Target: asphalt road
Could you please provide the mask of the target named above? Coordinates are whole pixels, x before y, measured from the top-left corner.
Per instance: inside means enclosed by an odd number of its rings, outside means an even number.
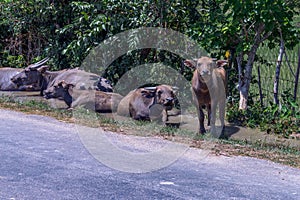
[[[234,157],[214,156],[210,155],[204,158],[201,151],[196,149],[190,149],[171,165],[158,170],[146,173],[129,173],[120,171],[104,165],[91,155],[82,143],[74,124],[68,124],[46,117],[34,115],[27,115],[12,111],[0,110],[0,199],[78,199],[191,199],[300,199],[300,170],[263,160],[245,157]],[[128,142],[131,136],[117,135],[110,133],[116,139],[125,137]],[[138,145],[133,149],[139,149]]]

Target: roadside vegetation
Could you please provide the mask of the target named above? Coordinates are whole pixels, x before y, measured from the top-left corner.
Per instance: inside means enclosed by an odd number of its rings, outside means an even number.
[[[237,124],[241,126],[246,126],[252,128],[260,128],[261,131],[264,131],[269,134],[276,134],[288,138],[292,135],[300,134],[300,108],[299,106],[292,97],[292,96],[288,91],[282,94],[282,104],[278,105],[270,101],[267,106],[261,106],[260,102],[254,101],[251,102],[247,110],[239,110],[237,104],[228,104],[227,117],[228,121]]]

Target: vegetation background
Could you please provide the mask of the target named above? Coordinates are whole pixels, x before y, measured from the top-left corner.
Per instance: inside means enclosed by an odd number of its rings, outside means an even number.
[[[300,133],[299,88],[294,91],[298,83],[297,74],[299,70],[299,61],[300,19],[299,14],[300,2],[295,0],[218,0],[159,0],[131,1],[105,0],[101,1],[91,0],[83,1],[61,0],[1,0],[0,5],[0,66],[22,68],[45,57],[50,57],[51,70],[79,67],[92,48],[106,39],[123,31],[141,27],[159,27],[172,29],[180,32],[197,41],[213,57],[230,60],[230,64],[227,69],[228,73],[228,105],[227,120],[252,127],[258,126],[264,130],[274,133],[282,134],[287,137],[294,133]],[[136,66],[146,63],[152,63],[161,62],[176,69],[188,79],[191,79],[192,72],[183,66],[182,59],[177,55],[157,49],[138,49],[122,56],[113,62],[104,75],[114,83],[126,72]],[[284,44],[286,54],[283,58],[279,86],[279,103],[273,103],[273,85],[278,64],[277,59],[281,45]]]

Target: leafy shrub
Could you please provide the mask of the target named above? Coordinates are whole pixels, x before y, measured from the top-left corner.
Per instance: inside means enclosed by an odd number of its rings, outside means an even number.
[[[283,92],[281,105],[274,104],[273,102],[269,102],[269,105],[265,107],[261,107],[260,102],[254,102],[249,106],[247,110],[239,110],[237,103],[229,105],[227,112],[227,118],[229,122],[237,123],[238,125],[252,127],[250,128],[259,127],[262,131],[266,131],[268,133],[281,134],[285,137],[289,137],[290,134],[295,133],[300,133],[300,109],[299,105],[295,102],[290,93],[287,91]]]

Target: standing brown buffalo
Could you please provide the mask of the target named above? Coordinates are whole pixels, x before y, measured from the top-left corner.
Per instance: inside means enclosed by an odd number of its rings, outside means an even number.
[[[199,132],[203,135],[206,131],[204,125],[204,119],[203,106],[206,106],[208,113],[208,126],[211,125],[211,133],[215,136],[220,137],[224,137],[224,130],[225,126],[224,121],[225,113],[226,91],[225,93],[226,77],[226,70],[222,67],[227,64],[227,60],[217,60],[207,57],[203,57],[193,60],[185,60],[184,63],[185,65],[194,70],[192,80],[192,85],[194,100],[198,110],[199,128]],[[216,110],[218,105],[219,109],[219,116],[221,123],[222,130],[221,134],[217,135],[215,127],[216,115]]]
[[[129,116],[136,120],[141,120],[150,121],[150,116],[151,108],[157,105],[161,105],[162,121],[165,123],[168,119],[167,111],[172,109],[174,104],[175,95],[172,87],[167,85],[159,85],[155,87],[149,87],[139,88],[132,91],[127,95],[123,98],[118,107],[117,114],[124,116]],[[156,110],[160,110],[157,107]]]

